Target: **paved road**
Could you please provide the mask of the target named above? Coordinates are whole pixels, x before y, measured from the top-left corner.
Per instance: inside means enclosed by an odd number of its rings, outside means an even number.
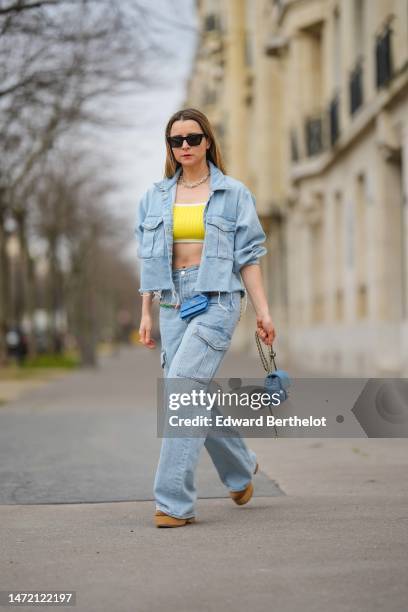
[[[64,503],[153,500],[152,485],[162,439],[157,437],[156,383],[162,374],[158,352],[141,348],[133,349],[124,348],[116,357],[103,357],[98,371],[79,371],[53,381],[48,386],[35,389],[0,409],[0,504]],[[228,492],[219,479],[207,452],[204,448],[197,475],[197,487],[201,497],[228,497]],[[263,496],[284,494],[262,470],[257,478],[257,495]],[[228,355],[229,368],[234,358]]]
[[[153,505],[150,488],[160,442],[155,436],[155,409],[150,390],[160,372],[157,354],[141,348],[122,350],[119,357],[105,357],[99,370],[71,374],[0,409],[0,468],[1,480],[0,531],[1,589],[76,590],[79,612],[233,611],[328,611],[406,611],[408,560],[408,445],[405,439],[249,439],[249,445],[257,452],[262,472],[254,478],[256,495],[247,506],[236,507],[219,487],[205,453],[200,464],[198,523],[180,529],[158,530],[152,524]],[[240,356],[239,364],[249,376],[260,376],[259,362]],[[229,354],[217,376],[224,377],[236,372],[238,359]]]

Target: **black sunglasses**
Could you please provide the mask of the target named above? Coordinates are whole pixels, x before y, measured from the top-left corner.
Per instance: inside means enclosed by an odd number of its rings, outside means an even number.
[[[184,140],[186,140],[189,146],[197,146],[201,144],[202,139],[206,135],[203,133],[190,133],[186,137],[180,136],[170,136],[166,138],[168,142],[172,148],[181,148],[183,144]]]

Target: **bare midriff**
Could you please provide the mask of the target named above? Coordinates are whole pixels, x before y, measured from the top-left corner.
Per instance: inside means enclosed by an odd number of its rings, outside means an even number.
[[[199,265],[201,261],[201,257],[203,245],[199,243],[179,243],[173,245],[173,269],[177,269],[189,267],[195,265]]]

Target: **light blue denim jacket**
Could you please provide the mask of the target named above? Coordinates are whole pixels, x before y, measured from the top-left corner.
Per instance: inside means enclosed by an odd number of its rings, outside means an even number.
[[[240,269],[247,264],[259,264],[259,258],[267,253],[267,249],[261,244],[267,239],[256,212],[254,196],[242,182],[223,173],[215,164],[208,160],[210,168],[210,194],[204,209],[205,236],[198,276],[194,290],[198,292],[217,291],[233,292],[240,289],[242,296],[247,294],[241,278]],[[175,293],[175,288],[172,275],[173,237],[173,205],[176,193],[176,183],[181,171],[181,165],[172,178],[166,178],[153,184],[145,193],[139,202],[135,232],[138,244],[137,255],[141,261],[139,293],[151,292],[160,296],[162,291],[170,289]]]

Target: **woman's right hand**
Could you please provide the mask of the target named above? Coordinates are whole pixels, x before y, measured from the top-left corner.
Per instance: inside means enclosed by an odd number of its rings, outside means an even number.
[[[141,321],[139,329],[140,343],[147,347],[152,349],[156,347],[156,343],[154,339],[151,338],[151,333],[153,324],[153,320],[151,314],[145,314],[141,316]]]

